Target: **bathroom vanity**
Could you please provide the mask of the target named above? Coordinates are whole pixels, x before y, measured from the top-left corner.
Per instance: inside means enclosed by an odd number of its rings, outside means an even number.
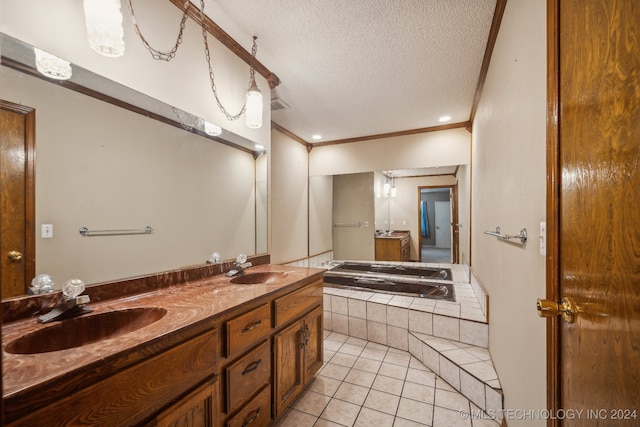
[[[263,426],[272,424],[304,389],[322,365],[322,282],[324,270],[278,266],[266,264],[249,268],[243,275],[233,278],[220,275],[131,294],[125,297],[91,302],[92,314],[45,325],[38,324],[34,316],[3,324],[3,392],[6,426],[56,425],[241,426]],[[59,339],[42,339],[48,335],[58,337],[82,330],[81,322],[89,323],[96,336],[62,339],[66,348],[50,350]],[[128,330],[119,333],[109,326],[119,322]]]
[[[375,236],[375,261],[398,261],[405,262],[410,261],[410,231],[398,231],[400,230],[389,233],[383,233]]]

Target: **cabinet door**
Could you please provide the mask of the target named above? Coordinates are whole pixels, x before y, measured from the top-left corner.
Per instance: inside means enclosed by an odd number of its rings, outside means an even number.
[[[317,307],[306,316],[304,320],[304,338],[305,342],[304,351],[304,382],[305,386],[312,379],[322,366],[323,362],[323,307]]]
[[[303,335],[303,321],[298,321],[293,324],[274,336],[274,386],[275,390],[274,395],[275,400],[274,404],[275,416],[280,416],[287,407],[300,393],[303,387],[303,366],[302,353],[304,344]]]
[[[218,404],[218,385],[217,376],[210,380],[174,404],[156,417],[156,425],[159,427],[210,427],[217,426],[219,422],[215,410]]]

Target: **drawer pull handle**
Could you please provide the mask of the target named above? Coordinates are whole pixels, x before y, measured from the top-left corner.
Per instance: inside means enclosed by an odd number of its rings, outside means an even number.
[[[262,321],[260,320],[257,321],[250,325],[246,326],[242,329],[242,333],[244,333],[252,330],[256,328],[261,325]]]
[[[259,408],[251,412],[245,419],[241,427],[245,427],[250,424],[257,420],[259,416],[261,411],[261,407],[259,407]],[[249,417],[252,416],[251,418]]]
[[[262,361],[262,359],[258,359],[260,360],[255,361],[248,365],[242,373],[243,376],[257,369],[260,364]]]

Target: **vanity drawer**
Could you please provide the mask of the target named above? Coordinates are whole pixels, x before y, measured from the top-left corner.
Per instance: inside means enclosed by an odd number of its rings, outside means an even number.
[[[225,423],[226,427],[242,427],[246,426],[257,427],[261,427],[269,425],[271,418],[271,386],[266,386],[259,394],[248,403],[232,418]]]
[[[271,353],[270,340],[266,340],[265,342],[226,368],[226,387],[227,391],[226,408],[226,413],[228,414],[240,405],[246,397],[251,395],[258,389],[270,382],[271,375]]]
[[[251,311],[226,322],[226,356],[238,355],[244,350],[268,336],[270,332],[270,308],[267,303]]]
[[[319,280],[296,291],[290,293],[274,301],[274,308],[275,312],[274,327],[278,327],[300,316],[315,306],[322,304],[323,298],[323,281]]]

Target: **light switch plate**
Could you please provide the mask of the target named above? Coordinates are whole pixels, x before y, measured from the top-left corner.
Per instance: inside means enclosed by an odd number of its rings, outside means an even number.
[[[542,221],[541,223],[540,221],[539,232],[539,251],[540,255],[545,256],[546,256],[546,221]]]
[[[41,227],[41,237],[44,238],[53,238],[53,225],[51,224],[42,224]]]

